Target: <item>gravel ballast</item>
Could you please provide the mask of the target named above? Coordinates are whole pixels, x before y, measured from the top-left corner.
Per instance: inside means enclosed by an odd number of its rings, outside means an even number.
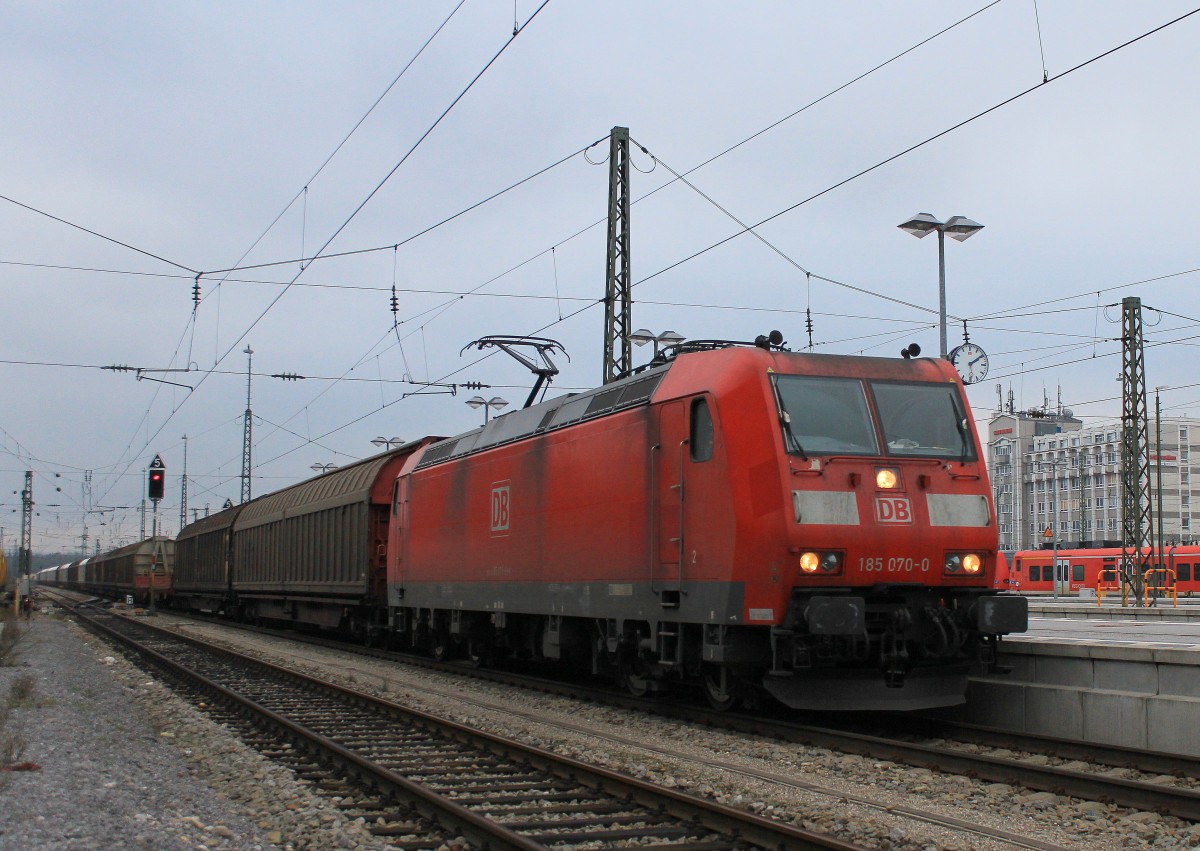
[[[866,847],[902,851],[990,851],[1013,844],[905,817],[906,807],[987,824],[1055,846],[1092,850],[1200,848],[1200,828],[1172,818],[918,769],[746,735],[709,730],[675,721],[415,668],[163,615],[155,623],[233,646],[245,652],[405,704],[672,787],[835,835]],[[39,764],[40,771],[0,773],[0,796],[29,805],[0,811],[0,848],[385,849],[386,841],[369,835],[361,821],[348,821],[330,799],[314,796],[288,772],[247,749],[228,732],[83,631],[55,616],[39,615],[17,650],[17,667],[0,668],[0,706],[16,677],[36,676],[36,698],[12,710],[4,730],[27,742],[21,758]]]
[[[0,848],[27,851],[75,849],[349,849],[382,847],[359,824],[345,823],[332,804],[309,793],[288,771],[269,762],[77,626],[57,617],[36,614],[30,622],[20,621],[21,636],[0,676],[0,707],[8,707],[0,737],[20,752],[15,764],[29,770],[0,771]],[[30,697],[13,705],[14,682],[33,679]]]

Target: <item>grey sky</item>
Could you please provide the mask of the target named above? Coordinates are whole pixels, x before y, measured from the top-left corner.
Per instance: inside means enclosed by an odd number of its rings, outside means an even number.
[[[603,295],[604,229],[567,239],[605,215],[607,170],[578,156],[510,193],[400,248],[314,262],[301,274],[297,263],[202,278],[203,301],[192,324],[192,272],[233,267],[281,211],[285,213],[242,263],[293,261],[322,247],[513,33],[512,3],[468,0],[316,180],[308,179],[452,10],[455,3],[0,3],[0,194],[163,258],[158,261],[0,200],[0,381],[0,477],[6,545],[18,530],[22,471],[35,469],[36,548],[79,547],[83,470],[92,470],[95,506],[137,506],[147,462],[159,452],[170,474],[161,516],[169,532],[177,528],[183,434],[187,434],[193,509],[238,499],[247,343],[254,348],[254,372],[362,379],[357,381],[254,379],[256,495],[309,476],[311,463],[344,463],[372,452],[371,437],[458,433],[480,421],[460,395],[418,394],[401,379],[485,382],[515,405],[526,396],[530,376],[502,356],[481,361],[458,350],[481,334],[538,332],[561,341],[570,354],[555,389],[593,387],[600,378],[601,310],[556,322]],[[1086,417],[1119,415],[1119,312],[1102,308],[1130,295],[1183,317],[1200,317],[1195,274],[1137,283],[1200,267],[1195,251],[1198,14],[1057,80],[1059,74],[1192,10],[1187,3],[1042,2],[1038,6],[1048,85],[766,224],[760,233],[811,273],[936,309],[936,239],[915,240],[895,227],[916,211],[973,217],[987,227],[967,243],[947,243],[949,309],[991,355],[992,377],[970,392],[979,418],[993,409],[997,379],[1027,408],[1049,393]],[[635,198],[685,171],[988,4],[597,2],[551,1],[328,247],[333,252],[393,245],[624,126],[661,162],[636,153]],[[1006,0],[697,172],[688,179],[744,222],[758,222],[1042,82],[1043,66],[1032,0]],[[700,338],[746,339],[778,327],[793,348],[805,348],[804,310],[814,310],[816,351],[894,356],[910,340],[936,354],[936,315],[813,280],[746,234],[637,286],[634,324]],[[738,231],[736,224],[689,188],[677,183],[633,208],[633,277],[639,281]],[[1194,384],[1195,340],[1146,348],[1149,386]],[[11,363],[196,367],[197,372],[162,376],[197,388],[194,392],[97,369]],[[89,515],[88,530],[106,546],[139,533],[135,509]],[[1165,314],[1146,334],[1150,345],[1198,336],[1197,322]],[[1172,414],[1200,411],[1200,386],[1165,393]],[[388,305],[393,279],[400,290],[399,344]],[[523,22],[538,6],[517,0]]]

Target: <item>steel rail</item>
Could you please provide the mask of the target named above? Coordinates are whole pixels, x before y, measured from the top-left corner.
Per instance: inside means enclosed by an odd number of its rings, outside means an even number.
[[[331,683],[138,621],[137,626],[177,641],[295,680],[309,688],[318,688],[371,707],[412,717],[422,726],[435,727],[458,739],[510,759],[514,751],[526,763],[658,810],[683,821],[694,822],[716,833],[737,836],[737,843],[765,848],[832,849],[839,851],[862,851],[859,846],[639,780],[628,776],[478,730]],[[377,765],[353,751],[193,671],[113,628],[80,614],[96,628],[177,675],[199,683],[228,702],[246,707],[293,737],[314,744],[337,759],[349,772],[368,777],[388,789],[394,789],[406,800],[419,803],[418,810],[428,818],[452,826],[477,845],[490,848],[542,849],[546,846],[441,797],[430,789]]]
[[[727,713],[651,698],[638,698],[583,684],[563,682],[414,657],[375,649],[370,655],[557,694],[571,696],[743,733],[762,735],[787,741],[939,771],[1090,800],[1097,800],[1200,822],[1200,792],[1194,790],[985,755],[829,727],[799,724],[734,713]],[[1188,757],[1012,733],[1011,740],[1039,753],[1071,753],[1074,758],[1161,774],[1196,774],[1200,761]],[[317,639],[309,643],[359,652],[359,648],[327,639]],[[281,637],[304,640],[310,638],[276,630],[260,630]],[[980,736],[994,731],[975,727],[974,735]],[[995,735],[1010,736],[998,730]]]

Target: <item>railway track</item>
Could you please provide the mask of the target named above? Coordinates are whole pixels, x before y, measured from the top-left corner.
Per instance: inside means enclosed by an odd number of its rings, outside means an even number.
[[[871,720],[872,731],[862,722],[837,727],[806,724],[755,714],[724,713],[676,701],[635,697],[586,684],[444,662],[387,651],[352,648],[375,657],[482,678],[486,680],[631,709],[741,733],[773,737],[781,740],[995,782],[1150,811],[1200,822],[1200,790],[1100,773],[1111,768],[1128,769],[1146,775],[1200,778],[1200,760],[1186,756],[992,730],[952,722],[888,718]],[[1019,755],[1005,756],[964,751],[962,744],[976,744],[999,752],[1016,751],[1031,755],[1048,756],[1096,766],[1094,770],[1035,763]],[[256,631],[341,650],[349,649],[348,645],[325,638],[254,627]],[[930,740],[957,739],[933,744],[913,737]]]
[[[475,847],[494,849],[601,848],[636,841],[639,848],[669,848],[684,851],[769,848],[857,850],[854,845],[670,790],[428,715],[101,610],[76,608],[75,613],[92,629],[125,646],[202,701],[220,705],[221,720],[238,725],[248,742],[269,756],[283,758],[305,779],[342,798],[343,804],[374,823],[376,834],[390,836],[396,848],[434,848],[461,835]]]

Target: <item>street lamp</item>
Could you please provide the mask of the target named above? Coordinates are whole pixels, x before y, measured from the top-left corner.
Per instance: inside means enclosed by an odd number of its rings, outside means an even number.
[[[652,360],[657,360],[662,349],[685,341],[685,337],[674,331],[665,331],[657,335],[647,329],[640,329],[627,336],[629,340],[639,347],[652,343],[654,347],[654,355]]]
[[[953,216],[944,223],[927,213],[919,213],[897,227],[919,238],[923,238],[931,232],[937,231],[939,239],[939,311],[940,351],[941,357],[945,358],[948,352],[947,337],[944,238],[947,233],[957,241],[964,241],[984,227],[980,224],[963,216]]]
[[[499,397],[494,397],[489,400],[485,400],[482,396],[475,396],[465,402],[470,408],[477,409],[484,408],[484,424],[486,425],[489,420],[491,409],[500,410],[507,406],[509,402]]]
[[[309,468],[322,474],[323,474],[332,470],[338,469],[338,465],[334,463],[328,463],[324,464],[318,463],[314,463]]]
[[[404,443],[403,439],[399,437],[386,438],[379,436],[370,441],[374,446],[390,451],[391,449]]]

